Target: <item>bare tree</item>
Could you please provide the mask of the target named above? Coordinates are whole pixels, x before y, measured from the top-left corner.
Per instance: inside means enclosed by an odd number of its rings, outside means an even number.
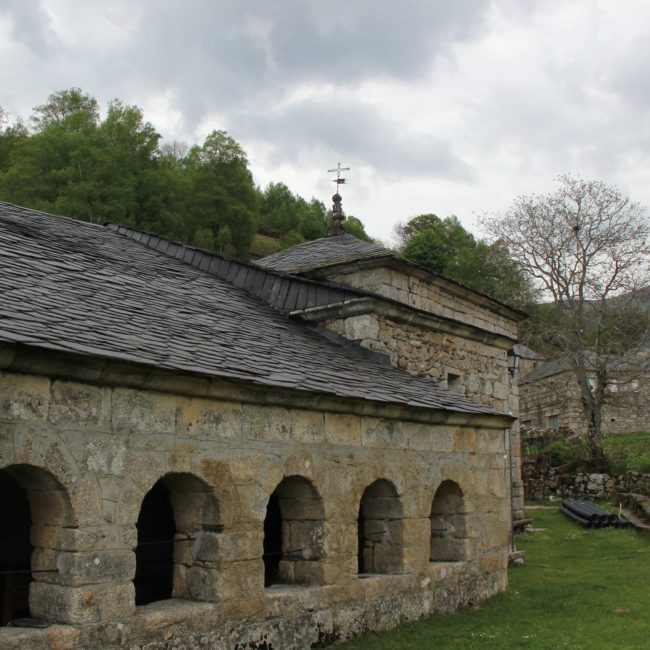
[[[166,156],[178,162],[182,161],[186,156],[189,151],[189,145],[185,142],[173,140],[175,141],[164,143],[160,146],[160,151],[163,156]]]
[[[516,261],[539,285],[550,302],[540,306],[529,330],[532,337],[569,362],[580,388],[581,401],[587,425],[587,448],[591,462],[601,465],[604,460],[602,441],[602,409],[612,372],[624,365],[628,371],[636,364],[645,364],[647,360],[648,315],[647,292],[643,291],[650,286],[650,229],[642,207],[621,195],[619,191],[598,181],[587,181],[566,175],[558,177],[559,189],[553,194],[517,198],[507,214],[483,220],[483,224],[490,233],[503,241]]]

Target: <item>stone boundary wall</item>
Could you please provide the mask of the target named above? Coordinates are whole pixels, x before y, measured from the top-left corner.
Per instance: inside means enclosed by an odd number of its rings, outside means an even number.
[[[525,496],[525,500],[540,500],[550,497],[580,497],[601,499],[606,498],[615,494],[628,493],[650,496],[650,474],[629,471],[624,474],[614,475],[599,473],[568,473],[559,468],[551,468],[545,471],[534,463],[523,461],[523,476]]]

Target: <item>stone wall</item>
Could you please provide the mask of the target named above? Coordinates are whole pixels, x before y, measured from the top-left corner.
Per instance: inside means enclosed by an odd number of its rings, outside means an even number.
[[[542,500],[551,497],[583,497],[591,499],[605,499],[616,494],[629,493],[650,496],[650,474],[646,474],[632,471],[617,475],[610,475],[602,473],[569,473],[561,468],[544,468],[531,461],[523,464],[523,478],[525,487],[526,499]]]
[[[510,385],[506,350],[459,336],[439,332],[375,314],[366,314],[329,320],[322,323],[325,328],[343,337],[357,342],[364,347],[388,355],[393,366],[403,369],[414,375],[435,380],[481,404],[488,405],[502,412],[509,410]]]
[[[557,426],[571,429],[581,435],[586,434],[587,426],[581,404],[580,389],[573,373],[569,371],[564,371],[557,374],[532,381],[523,381],[520,386],[520,420],[524,426],[531,428],[543,428]],[[607,390],[603,407],[602,425],[603,431],[614,434],[650,429],[650,385],[644,377],[639,378],[621,377],[612,381]]]
[[[22,350],[0,373],[0,468],[27,493],[31,512],[32,571],[38,570],[30,584],[30,614],[57,624],[45,630],[0,628],[0,647],[301,648],[340,640],[367,629],[385,629],[398,623],[480,600],[506,588],[510,528],[504,419],[478,416],[470,426],[465,416],[296,394],[97,361],[90,362],[42,353],[31,355]],[[270,497],[283,482],[297,477],[311,488],[319,507],[317,516],[295,510],[283,520],[283,535],[304,534],[307,529],[297,520],[318,518],[319,539],[308,571],[292,583],[266,587],[263,558],[264,524]],[[175,523],[173,598],[136,607],[133,578],[136,571],[137,523],[144,498],[161,479],[169,492]],[[391,546],[388,573],[361,578],[358,574],[358,517],[362,495],[378,481],[391,488],[396,508],[377,516],[373,541]],[[463,561],[431,561],[432,502],[442,482],[453,482],[462,495],[462,507],[455,506],[452,520],[463,519]],[[289,567],[292,576],[303,565]],[[283,561],[296,560],[288,551]]]
[[[414,266],[409,274],[396,268],[379,267],[358,269],[354,268],[340,270],[335,273],[327,273],[328,280],[370,291],[418,309],[517,340],[517,320],[510,315],[496,311],[494,303],[488,306],[487,301],[476,294],[444,279],[421,272]]]
[[[313,275],[338,283],[372,292],[434,316],[432,322],[425,325],[416,318],[391,318],[378,312],[353,315],[343,318],[339,315],[320,321],[330,330],[363,346],[389,355],[392,364],[416,375],[435,379],[479,402],[517,417],[519,413],[519,392],[517,378],[509,375],[507,352],[517,341],[519,324],[523,315],[445,279],[398,261],[380,263],[369,260],[317,271]],[[523,518],[524,495],[521,477],[521,457],[518,422],[510,429],[511,493],[513,516],[517,520]]]
[[[406,323],[373,313],[339,318],[333,318],[320,323],[327,329],[347,339],[357,342],[364,347],[388,355],[392,365],[415,375],[436,380],[478,403],[485,404],[501,412],[516,414],[518,410],[518,385],[508,370],[507,350],[478,341]],[[513,507],[515,520],[523,517],[523,488],[520,476],[521,454],[517,424],[511,432],[510,451],[513,468]]]

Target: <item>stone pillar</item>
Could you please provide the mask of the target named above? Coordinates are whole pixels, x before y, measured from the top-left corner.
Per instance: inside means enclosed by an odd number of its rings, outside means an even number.
[[[514,521],[520,520],[524,518],[524,489],[522,477],[520,429],[520,424],[518,418],[510,430],[509,434],[511,483],[512,512]],[[519,388],[518,384],[519,376],[519,372],[516,368],[513,373],[509,375],[509,387],[508,410],[515,417],[519,418]]]

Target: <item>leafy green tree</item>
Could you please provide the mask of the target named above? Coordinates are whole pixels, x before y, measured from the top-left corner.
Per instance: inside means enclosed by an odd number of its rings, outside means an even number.
[[[361,220],[354,216],[348,215],[343,223],[343,227],[346,233],[354,236],[364,241],[371,242],[372,238],[366,233],[365,228]]]
[[[405,233],[409,233],[402,251],[403,256],[410,261],[425,266],[435,273],[439,273],[447,275],[453,279],[458,279],[467,274],[467,269],[473,262],[473,253],[476,247],[476,242],[473,236],[463,228],[456,216],[452,216],[441,219],[434,214],[418,216],[407,223],[404,229]]]
[[[406,223],[397,226],[396,235],[403,243],[400,252],[405,259],[425,267],[432,271],[508,304],[521,306],[526,305],[533,300],[534,294],[530,280],[510,256],[507,248],[500,240],[491,244],[482,240],[478,240],[462,226],[457,217],[452,216],[442,219],[434,214],[424,214],[413,218]]]
[[[17,144],[29,137],[28,130],[20,120],[10,125],[8,114],[0,106],[0,174],[8,169],[11,163],[13,151]]]
[[[94,205],[90,177],[97,160],[97,152],[95,144],[97,125],[95,115],[85,109],[77,113],[70,113],[58,120],[52,120],[43,125],[42,129],[29,137],[21,139],[13,148],[11,164],[0,178],[0,191],[7,200],[34,208],[55,211],[63,207],[64,213],[74,217],[93,221]],[[64,194],[84,197],[81,201],[63,200]],[[60,198],[65,206],[56,206]],[[84,206],[89,201],[93,204]]]
[[[97,124],[99,120],[99,105],[95,98],[85,93],[79,88],[73,88],[56,92],[50,95],[47,102],[34,108],[34,114],[31,119],[37,131],[42,131],[47,128],[60,123],[69,121],[74,116],[84,116],[79,120],[83,122],[90,121]]]
[[[18,203],[97,223],[108,220],[135,225],[148,216],[140,199],[150,191],[152,175],[158,163],[155,158],[159,136],[150,124],[145,122],[140,108],[124,106],[119,100],[110,103],[105,121],[100,122],[97,101],[77,89],[52,94],[47,104],[37,107],[32,120],[37,130],[29,137],[22,136],[13,148],[11,164],[0,178],[0,190],[4,196]]]
[[[305,240],[313,240],[323,237],[327,234],[329,226],[327,212],[324,203],[313,198],[308,204],[301,198],[305,206],[301,213],[300,232]]]
[[[195,234],[199,229],[209,228],[216,238],[224,227],[229,228],[220,235],[221,248],[227,245],[225,240],[229,239],[228,245],[236,256],[247,257],[258,225],[258,198],[244,150],[229,136],[223,131],[213,131],[206,139],[202,146],[194,145],[185,159],[185,169],[190,192],[183,203],[189,229]],[[231,234],[226,238],[225,232]]]
[[[435,213],[428,213],[413,217],[405,223],[399,223],[394,226],[394,234],[398,242],[398,247],[403,248],[414,235],[429,229],[438,229],[442,221]]]
[[[270,183],[262,194],[260,209],[260,226],[263,233],[277,237],[282,237],[293,231],[297,232],[300,227],[301,216],[298,202],[296,198],[284,183]]]
[[[101,119],[98,101],[77,87],[52,93],[45,103],[34,108],[29,131],[19,119],[10,126],[7,113],[0,108],[0,199],[96,223],[111,221],[133,226],[232,255],[247,257],[259,223],[262,232],[281,239],[281,245],[286,246],[327,235],[329,220],[324,204],[314,199],[309,202],[293,194],[284,183],[271,183],[263,193],[255,189],[244,149],[224,131],[213,131],[201,145],[191,146],[178,142],[164,143],[138,107],[115,100],[108,105],[105,118]],[[350,219],[349,228],[362,238],[368,238],[361,223]]]

